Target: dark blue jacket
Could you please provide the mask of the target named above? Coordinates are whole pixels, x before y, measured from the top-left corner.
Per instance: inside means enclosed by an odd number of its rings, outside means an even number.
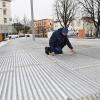
[[[53,32],[53,33],[49,41],[50,48],[51,47],[55,47],[53,48],[58,47],[63,48],[66,44],[70,49],[74,49],[73,48],[67,36],[64,36],[62,33],[62,28],[61,28],[57,30]]]

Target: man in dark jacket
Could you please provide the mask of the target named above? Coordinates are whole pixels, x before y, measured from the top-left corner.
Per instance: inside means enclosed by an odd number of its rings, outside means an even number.
[[[62,50],[65,45],[67,45],[70,49],[73,53],[74,52],[73,48],[67,36],[68,30],[68,28],[64,27],[66,28],[61,28],[53,32],[53,33],[49,41],[49,43],[50,47],[45,47],[45,52],[47,55],[52,54],[61,54],[64,52]]]

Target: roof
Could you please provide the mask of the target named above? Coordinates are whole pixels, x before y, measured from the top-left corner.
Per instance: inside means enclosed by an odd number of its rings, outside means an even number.
[[[92,23],[93,23],[93,21],[91,17],[83,17],[81,18],[87,22]]]

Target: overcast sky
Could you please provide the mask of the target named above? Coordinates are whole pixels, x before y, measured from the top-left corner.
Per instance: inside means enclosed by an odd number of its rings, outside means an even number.
[[[53,14],[54,14],[53,9],[54,1],[56,0],[33,0],[34,6],[34,15],[35,19],[51,18],[52,18]],[[12,0],[12,14],[13,18],[16,16],[21,18],[25,15],[24,14],[29,18],[31,18],[30,15],[31,14],[30,11],[30,0]]]

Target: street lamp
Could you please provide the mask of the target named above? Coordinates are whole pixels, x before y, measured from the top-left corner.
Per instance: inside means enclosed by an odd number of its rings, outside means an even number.
[[[30,0],[31,10],[31,27],[33,40],[35,40],[34,27],[34,17],[33,4],[33,0]]]

